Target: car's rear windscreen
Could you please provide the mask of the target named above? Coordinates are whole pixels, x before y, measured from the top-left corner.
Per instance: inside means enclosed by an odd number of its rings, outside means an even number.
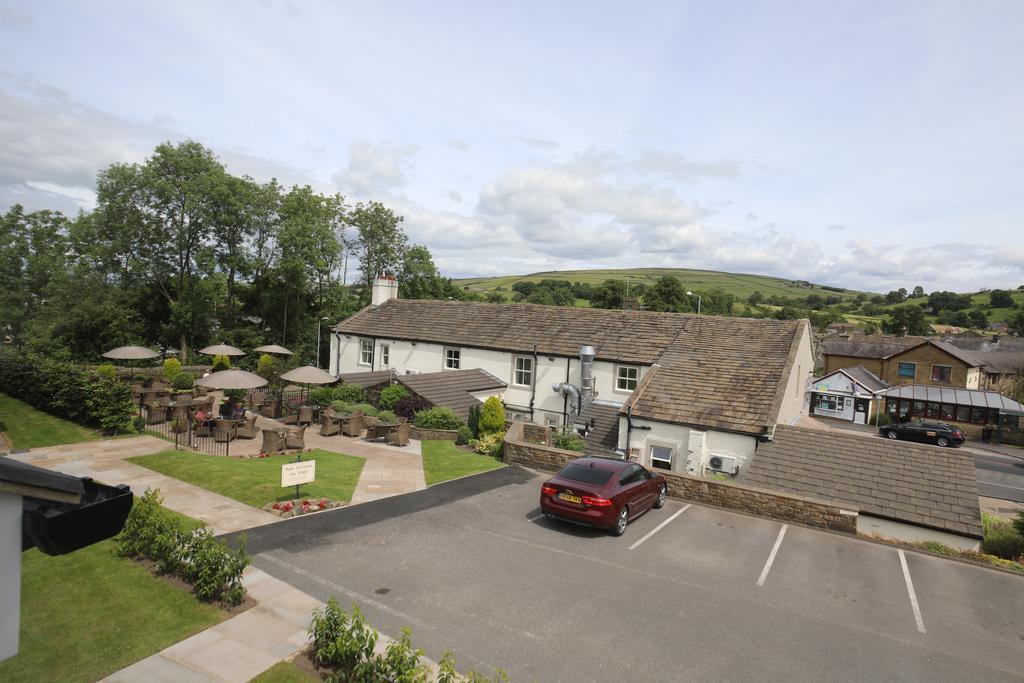
[[[558,476],[562,478],[589,484],[598,485],[604,485],[611,479],[613,472],[607,470],[594,468],[578,464],[569,464],[558,473]]]

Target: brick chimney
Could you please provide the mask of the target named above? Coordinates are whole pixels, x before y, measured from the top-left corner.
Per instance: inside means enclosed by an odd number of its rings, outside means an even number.
[[[398,298],[398,284],[394,277],[388,274],[383,273],[373,280],[371,296],[371,304],[375,306],[380,305],[390,300]]]

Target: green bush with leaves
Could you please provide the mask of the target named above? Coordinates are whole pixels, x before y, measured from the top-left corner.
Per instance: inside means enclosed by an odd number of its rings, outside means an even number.
[[[467,424],[472,434],[471,438],[476,438],[479,434],[479,426],[480,410],[481,406],[475,405],[470,407],[468,415]]]
[[[353,412],[352,407],[349,403],[339,400],[335,400],[330,402],[330,406],[334,411],[338,413],[349,414]]]
[[[456,444],[462,445],[468,444],[470,440],[474,438],[471,428],[467,425],[461,425],[457,430]]]
[[[1018,534],[1024,537],[1024,510],[1020,510],[1017,514],[1016,518],[1012,522],[1013,526],[1016,530]]]
[[[486,399],[481,409],[478,424],[478,436],[496,433],[504,433],[505,429],[505,412],[504,407],[500,400],[497,396],[491,396]]]
[[[342,384],[334,388],[334,399],[343,401],[354,404],[367,403],[367,394],[364,388],[355,384]]]
[[[163,365],[163,376],[165,380],[173,384],[174,380],[182,371],[182,363],[176,358],[172,357],[164,360]]]
[[[981,545],[982,552],[1007,560],[1019,560],[1024,561],[1024,536],[1018,531],[1016,522],[1020,520],[1011,520],[983,513],[983,539]]]
[[[213,357],[212,368],[213,372],[216,372],[231,369],[231,362],[227,355],[218,354]]]
[[[451,430],[456,430],[463,424],[461,419],[449,408],[445,407],[434,407],[416,413],[413,421],[414,425],[422,429]]]
[[[559,432],[555,435],[555,441],[554,446],[561,449],[581,452],[585,450],[585,443],[582,437],[576,432],[570,429],[566,429]]]
[[[891,416],[887,413],[883,412],[879,412],[876,416],[877,424],[879,426],[884,426],[892,424],[892,420]]]
[[[195,383],[195,376],[190,372],[181,372],[173,378],[172,385],[175,390],[189,390],[193,388]]]
[[[257,362],[256,374],[257,374],[266,379],[272,374],[274,373],[276,364],[275,359],[270,355],[266,353],[262,353]]]
[[[99,366],[95,370],[95,374],[99,377],[110,380],[117,380],[117,372],[115,367],[111,364],[104,364]]]
[[[378,404],[381,409],[389,410],[393,409],[397,401],[410,395],[409,389],[400,384],[392,384],[382,390],[379,397]]]
[[[384,422],[393,422],[397,419],[395,413],[389,410],[380,410],[377,415],[378,419]]]
[[[375,417],[378,415],[378,410],[370,404],[366,403],[358,403],[349,405],[352,413],[360,413],[366,416]]]
[[[328,405],[337,398],[333,389],[328,387],[319,387],[308,392],[308,402],[315,405]]]
[[[469,442],[474,451],[479,454],[497,458],[501,458],[503,454],[504,433],[489,433],[474,439]]]

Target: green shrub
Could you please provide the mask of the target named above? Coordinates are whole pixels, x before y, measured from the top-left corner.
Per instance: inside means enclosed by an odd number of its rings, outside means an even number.
[[[242,575],[245,568],[249,563],[249,558],[245,550],[245,534],[239,537],[236,551],[232,551],[225,543],[215,538],[211,530],[205,526],[193,530],[181,550],[182,560],[179,571],[193,586],[195,593],[201,600],[208,601],[218,600],[229,605],[239,605],[245,597],[245,590],[242,584]]]
[[[479,436],[479,429],[480,407],[479,405],[470,406],[467,422],[467,424],[472,434],[472,438]]]
[[[231,369],[231,360],[225,355],[218,354],[214,356],[212,364],[212,371],[215,372]]]
[[[367,395],[365,389],[355,384],[342,384],[334,388],[334,399],[340,400],[355,404],[366,403],[367,399]]]
[[[585,450],[585,443],[582,437],[575,430],[566,429],[556,434],[554,446],[561,449],[581,452]]]
[[[357,403],[350,406],[352,413],[358,412],[371,417],[376,417],[378,413],[377,409],[372,405],[365,403]]]
[[[395,413],[389,410],[380,410],[377,416],[381,421],[386,422],[393,422],[397,419]]]
[[[468,444],[470,440],[474,438],[471,428],[467,425],[461,425],[458,429],[456,444]]]
[[[1014,527],[1019,535],[1024,536],[1024,510],[1022,510],[1017,513],[1017,517],[1012,522]]]
[[[91,381],[87,381],[85,385],[85,403],[89,415],[102,430],[111,433],[127,431],[131,428],[133,418],[135,414],[135,404],[129,387],[125,384],[114,379],[98,377]]]
[[[335,392],[332,388],[324,387],[309,390],[308,397],[308,401],[313,404],[318,405],[329,405],[332,401],[337,400]]]
[[[188,390],[194,388],[195,378],[191,372],[181,372],[175,376],[172,382],[173,388],[177,390]]]
[[[484,435],[476,439],[471,440],[470,444],[475,452],[482,455],[486,455],[497,458],[501,458],[503,449],[503,445],[504,433],[492,433]]]
[[[356,675],[357,671],[364,675],[366,664],[376,658],[374,651],[378,635],[366,622],[357,605],[353,604],[351,617],[338,607],[336,599],[331,597],[323,611],[315,609],[309,632],[314,642],[314,657],[321,666],[338,668],[353,675],[348,679],[339,678],[339,680],[375,680],[374,676]]]
[[[136,415],[132,420],[132,424],[136,432],[143,433],[145,429],[146,425],[146,418],[140,415]]]
[[[95,374],[101,378],[111,380],[117,380],[117,373],[115,367],[111,364],[104,364],[96,367]]]
[[[258,358],[256,373],[257,374],[266,379],[275,371],[275,361],[273,357],[268,354],[264,353]]]
[[[394,384],[387,387],[381,391],[378,404],[381,409],[389,410],[393,409],[397,401],[410,395],[409,389],[400,384]]]
[[[330,406],[335,412],[340,413],[344,413],[348,414],[353,412],[351,405],[343,401],[339,400],[331,401]]]
[[[482,436],[495,433],[504,433],[505,429],[505,410],[499,398],[494,395],[486,399],[481,409],[478,424],[478,435]]]
[[[892,420],[891,416],[887,413],[883,412],[879,412],[876,417],[878,426],[886,426],[892,424]]]
[[[424,653],[422,649],[413,649],[411,642],[411,630],[407,627],[401,627],[399,639],[393,641],[387,646],[384,657],[380,660],[379,673],[385,681],[406,682],[425,681],[429,670],[420,660]]]
[[[247,398],[247,391],[243,389],[231,389],[225,390],[224,394],[225,398],[234,403],[241,403]]]
[[[423,429],[451,430],[455,430],[463,424],[461,420],[451,409],[444,407],[436,407],[425,410],[416,413],[413,421],[416,426]]]
[[[172,357],[164,360],[163,365],[163,376],[166,381],[173,383],[175,379],[182,371],[182,363],[176,358]]]
[[[1006,560],[1017,560],[1024,557],[1024,539],[1013,527],[1008,526],[995,529],[989,533],[985,534],[980,547],[984,553],[990,554]]]

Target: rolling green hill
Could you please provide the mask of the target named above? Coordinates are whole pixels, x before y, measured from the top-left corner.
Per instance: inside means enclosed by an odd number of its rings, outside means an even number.
[[[606,269],[553,271],[485,278],[466,278],[453,280],[457,286],[484,293],[498,289],[509,291],[514,283],[521,281],[539,281],[549,279],[598,284],[608,279],[616,279],[650,286],[659,278],[667,275],[679,278],[685,287],[692,289],[709,290],[717,287],[744,299],[757,290],[765,296],[778,295],[790,297],[805,297],[811,294],[851,298],[857,295],[859,291],[839,288],[828,288],[803,281],[791,280],[766,276],[693,269],[663,268],[636,268],[632,269]]]

